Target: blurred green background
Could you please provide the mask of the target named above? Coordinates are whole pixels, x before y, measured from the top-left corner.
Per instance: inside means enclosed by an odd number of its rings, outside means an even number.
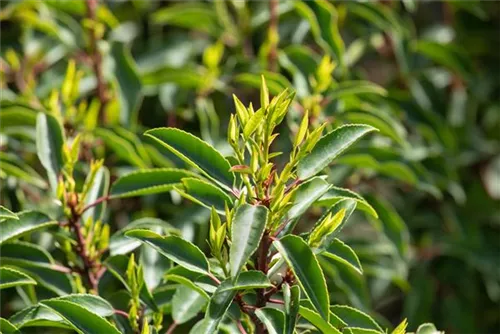
[[[312,128],[327,120],[330,127],[353,122],[371,124],[381,132],[341,157],[329,170],[329,178],[334,184],[360,192],[376,209],[380,218],[358,213],[341,237],[358,253],[364,269],[364,275],[333,265],[327,273],[333,300],[355,306],[376,316],[378,321],[391,327],[407,316],[410,330],[428,320],[447,333],[500,333],[500,1],[249,1],[240,0],[196,1],[118,1],[1,1],[0,118],[1,202],[15,212],[39,206],[51,210],[42,169],[36,157],[34,126],[37,111],[52,108],[68,77],[81,82],[74,93],[76,104],[57,106],[68,133],[77,129],[86,134],[81,161],[104,157],[113,178],[135,168],[182,166],[182,162],[162,151],[141,134],[149,127],[174,126],[199,135],[225,153],[231,152],[225,141],[227,119],[234,110],[232,93],[257,106],[261,73],[265,76],[272,95],[287,87],[296,91],[296,101],[276,143],[276,150],[287,152],[305,109],[310,111]],[[146,215],[167,220],[204,248],[209,211],[181,200],[173,193],[111,203],[107,222],[116,229]],[[2,293],[2,314],[9,315],[21,307],[14,294]],[[312,224],[330,203],[327,196],[299,223]],[[153,262],[145,269],[153,272],[162,264]],[[69,64],[77,69],[73,77],[67,75]],[[83,166],[77,172],[84,178],[87,172]]]

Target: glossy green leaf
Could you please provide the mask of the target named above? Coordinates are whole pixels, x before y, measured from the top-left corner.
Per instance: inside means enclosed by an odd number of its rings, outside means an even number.
[[[328,98],[333,100],[342,98],[353,95],[369,94],[373,94],[385,96],[387,94],[386,90],[382,87],[378,85],[368,81],[344,81],[334,86],[327,94]]]
[[[92,184],[84,200],[84,207],[94,202],[98,199],[107,195],[108,190],[109,186],[110,178],[109,170],[105,166],[101,166],[96,173]],[[93,221],[97,221],[102,219],[106,206],[106,201],[103,202],[86,210],[82,215],[82,219],[85,223],[89,217],[92,217]]]
[[[320,198],[330,189],[331,185],[327,182],[321,177],[314,177],[309,180],[299,185],[295,191],[292,200],[293,205],[288,212],[288,219],[293,219],[298,217],[303,214],[306,210]]]
[[[177,185],[181,185],[181,180],[186,177],[195,175],[185,170],[166,168],[159,168],[157,169],[153,169],[139,170],[125,175],[116,180],[112,185],[110,193],[111,198],[119,198],[154,194],[172,190]]]
[[[243,204],[237,208],[232,224],[231,235],[230,260],[230,268],[232,277],[236,278],[245,264],[258,247],[266,226],[268,215],[268,208],[259,205],[255,206],[247,204]]]
[[[367,200],[375,209],[379,215],[379,224],[387,237],[394,245],[403,259],[407,257],[409,245],[409,234],[408,229],[403,220],[392,206],[387,201],[371,196],[367,196]]]
[[[251,116],[244,126],[244,128],[243,132],[244,138],[249,138],[257,129],[265,118],[265,114],[266,110],[267,109],[261,108]]]
[[[183,285],[189,288],[190,289],[195,291],[202,296],[207,300],[211,299],[210,298],[208,294],[200,287],[191,280],[183,276],[178,275],[174,274],[168,274],[164,276],[164,278],[167,282],[175,282]]]
[[[208,178],[216,180],[222,183],[226,188],[231,189],[234,182],[234,174],[228,170],[231,168],[230,163],[217,150],[207,143],[185,131],[173,128],[159,128],[150,130],[144,134],[154,139],[164,146],[188,164],[204,173]]]
[[[97,128],[95,131],[96,136],[100,137],[103,141],[121,160],[129,162],[132,165],[141,168],[147,168],[148,165],[141,157],[137,152],[136,148],[127,140],[110,129],[101,128]]]
[[[0,205],[0,219],[8,218],[9,219],[19,219],[17,215],[8,209],[3,206]]]
[[[328,246],[334,239],[334,237],[338,235],[345,225],[356,207],[356,202],[351,199],[342,199],[334,204],[333,206],[329,208],[317,222],[313,228],[313,229],[317,227],[323,220],[327,215],[331,213],[333,215],[337,214],[340,210],[344,209],[345,211],[344,215],[341,222],[337,226],[333,232],[324,237],[322,243],[317,247],[321,250]]]
[[[376,218],[378,217],[377,213],[373,207],[362,197],[358,194],[348,189],[336,187],[331,187],[319,200],[317,203],[323,206],[331,206],[340,201],[346,199],[350,199],[356,201],[356,207],[364,211],[372,216]]]
[[[209,263],[202,251],[195,245],[177,236],[171,236],[163,237],[149,230],[132,230],[125,233],[126,236],[138,239],[148,245],[154,248],[161,254],[189,270],[205,274],[209,273]]]
[[[204,320],[200,326],[195,333],[209,334],[216,333],[218,327],[220,323],[227,311],[231,303],[237,292],[236,290],[229,288],[233,285],[230,279],[224,281],[218,286],[211,299],[207,308]]]
[[[77,332],[87,334],[115,333],[120,334],[116,327],[102,317],[101,317],[81,306],[72,302],[52,299],[43,301],[42,304],[48,307],[56,312],[73,326],[73,327]]]
[[[291,235],[287,235],[278,241],[274,241],[273,244],[285,259],[288,264],[294,273],[305,294],[319,314],[326,320],[328,320],[329,314],[328,308],[329,306],[329,296],[324,276],[317,259],[311,249],[303,239],[297,236]]]
[[[47,182],[39,175],[35,169],[34,169],[27,163],[14,154],[10,154],[5,152],[0,152],[0,163],[2,167],[0,171],[0,178],[3,179],[7,176],[11,176],[35,186],[44,189],[46,189],[48,186]]]
[[[307,320],[309,322],[317,328],[323,333],[341,334],[339,333],[342,333],[327,321],[322,318],[319,314],[311,309],[307,308],[303,306],[300,306],[299,312],[300,316]]]
[[[36,136],[37,153],[39,159],[46,171],[50,182],[51,187],[54,191],[57,188],[58,178],[64,164],[63,155],[64,136],[63,134],[62,127],[57,119],[51,115],[43,113],[39,113],[37,117]]]
[[[255,310],[255,314],[259,319],[265,325],[267,329],[269,334],[285,334],[285,314],[281,310],[274,308],[266,307]]]
[[[234,284],[227,288],[227,290],[243,290],[264,288],[268,288],[273,286],[267,276],[263,272],[254,270],[249,271],[241,272]],[[225,291],[224,289],[220,291]]]
[[[50,327],[71,328],[71,326],[57,313],[51,309],[43,305],[34,305],[26,308],[16,313],[9,319],[15,326],[19,328],[28,327]]]
[[[282,287],[283,287],[283,294],[285,305],[285,328],[286,326],[285,333],[288,334],[293,334],[296,325],[297,317],[299,313],[300,305],[300,288],[298,285],[294,285],[291,287],[285,282]]]
[[[372,126],[352,124],[343,126],[336,129],[321,138],[309,154],[300,161],[297,167],[297,174],[299,178],[304,180],[315,175],[326,167],[339,155],[363,136],[370,132],[376,130]]]
[[[336,237],[330,245],[326,247],[326,251],[321,253],[322,256],[328,257],[336,261],[344,264],[349,266],[361,274],[363,273],[362,267],[356,254],[351,248]]]
[[[52,299],[49,300],[53,301],[66,301],[71,302],[77,304],[82,307],[93,313],[102,317],[108,317],[114,315],[114,310],[110,303],[102,298],[98,296],[89,294],[72,294]]]
[[[118,98],[120,109],[120,123],[126,126],[134,125],[137,117],[137,110],[142,100],[142,85],[136,67],[134,60],[124,43],[118,42],[114,42],[111,49],[111,53],[115,62],[115,69],[114,74],[118,84],[117,86]]]
[[[202,179],[188,177],[182,179],[183,188],[175,188],[182,195],[196,203],[208,208],[215,207],[218,213],[223,214],[225,213],[225,205],[232,206],[232,200],[223,190],[209,182],[201,180]]]
[[[350,327],[355,327],[375,330],[381,333],[385,333],[384,332],[381,327],[369,316],[363,312],[349,306],[343,305],[336,305],[331,307],[331,312],[338,316],[340,318]]]
[[[0,267],[0,289],[23,285],[37,285],[36,281],[28,275],[20,271],[11,268],[5,267]]]
[[[207,301],[205,297],[197,291],[193,290],[186,286],[181,286],[177,288],[172,300],[172,316],[175,322],[179,324],[185,323],[193,318],[202,310],[205,305]]]
[[[42,213],[38,212],[30,211],[26,211],[18,214],[18,218],[14,218],[6,219],[0,222],[0,244],[10,240],[15,239],[27,234],[43,229],[56,225],[58,225],[56,221],[51,220],[51,218]]]
[[[0,332],[6,334],[16,334],[20,333],[20,332],[17,327],[7,320],[2,318],[0,318]]]

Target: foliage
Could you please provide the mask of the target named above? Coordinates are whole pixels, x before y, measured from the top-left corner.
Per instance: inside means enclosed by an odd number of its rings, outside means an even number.
[[[0,100],[0,197],[0,332],[36,332],[48,326],[53,332],[104,333],[312,333],[432,333],[495,332],[499,331],[500,274],[498,270],[500,137],[498,53],[489,46],[498,41],[499,6],[488,2],[348,1],[135,1],[1,1]]]

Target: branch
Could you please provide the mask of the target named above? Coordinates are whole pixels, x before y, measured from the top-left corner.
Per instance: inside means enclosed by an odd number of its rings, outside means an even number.
[[[95,202],[89,204],[85,207],[82,209],[81,213],[82,213],[95,206],[96,206],[101,203],[105,201],[106,201],[110,200],[110,196],[108,195],[98,198]]]

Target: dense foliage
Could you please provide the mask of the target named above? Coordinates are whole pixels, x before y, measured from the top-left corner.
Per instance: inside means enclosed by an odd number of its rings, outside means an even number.
[[[88,333],[387,333],[438,333],[436,327],[449,333],[494,333],[500,331],[500,101],[499,35],[500,7],[496,2],[456,1],[431,2],[399,1],[164,1],[0,1],[1,44],[0,57],[0,332],[5,333],[71,332]]]

